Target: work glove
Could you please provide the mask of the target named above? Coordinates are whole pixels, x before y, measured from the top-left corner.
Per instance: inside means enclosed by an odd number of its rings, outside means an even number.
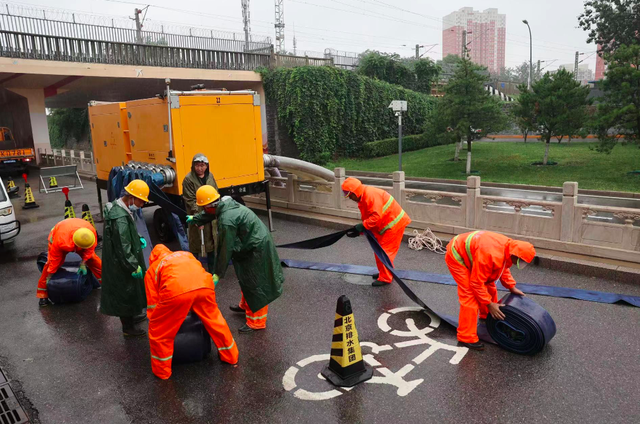
[[[137,270],[135,271],[131,274],[133,278],[138,279],[142,279],[143,277],[143,272],[141,268],[141,266],[138,266]]]
[[[365,230],[364,224],[360,223],[356,225],[355,224],[354,229],[360,233],[363,233]]]
[[[83,276],[87,275],[87,270],[86,266],[84,262],[82,262],[79,267],[77,273],[77,275],[83,275]]]
[[[144,237],[140,237],[140,241],[142,249],[145,249],[147,247],[147,243],[145,238]]]
[[[191,224],[192,223],[194,218],[193,215],[187,215],[186,222],[187,224]]]
[[[51,278],[51,275],[50,275],[46,277],[46,284],[47,286]]]
[[[219,281],[219,276],[218,278],[217,274],[213,274],[213,277],[214,287],[217,286],[217,285]]]
[[[360,236],[360,232],[355,229],[355,227],[350,229],[346,232],[347,237],[354,238],[358,237]]]

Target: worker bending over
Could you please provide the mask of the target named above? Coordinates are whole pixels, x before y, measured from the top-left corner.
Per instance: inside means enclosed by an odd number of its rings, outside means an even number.
[[[171,368],[175,337],[190,310],[199,316],[217,348],[220,360],[235,365],[238,361],[238,349],[227,324],[216,303],[215,286],[212,275],[206,272],[199,261],[191,253],[182,251],[173,253],[165,246],[160,244],[155,246],[151,253],[148,270],[145,276],[145,284],[147,300],[147,315],[149,319],[149,336],[152,370],[157,377],[167,380],[171,375]]]
[[[204,185],[210,185],[217,189],[217,187],[214,177],[210,171],[208,158],[204,155],[199,153],[194,156],[192,161],[191,172],[184,177],[182,185],[185,207],[188,215],[194,215],[202,210],[202,205],[199,205],[196,198],[197,189]],[[214,273],[215,255],[215,243],[217,227],[215,221],[200,227],[190,226],[188,230],[189,251],[196,257],[200,256],[202,244],[204,244],[207,259],[208,271]]]
[[[240,304],[229,308],[235,312],[244,312],[246,317],[246,324],[238,330],[242,333],[249,333],[266,327],[268,305],[281,295],[284,278],[279,257],[270,234],[263,222],[249,209],[227,196],[221,199],[216,189],[210,186],[202,186],[196,193],[199,204],[204,204],[204,211],[194,216],[189,216],[186,221],[193,225],[200,226],[217,219],[218,241],[214,279],[224,278],[230,261],[232,260],[242,293]]]
[[[52,303],[48,298],[47,285],[52,275],[56,273],[63,264],[68,253],[75,252],[81,257],[82,261],[77,272],[79,274],[86,275],[88,267],[101,284],[102,264],[101,259],[94,253],[97,245],[97,234],[93,226],[85,220],[77,218],[70,218],[62,221],[55,225],[48,235],[48,258],[38,282],[37,295],[41,307],[47,306]]]
[[[366,229],[371,231],[389,258],[392,265],[401,244],[405,229],[411,222],[410,218],[392,196],[384,190],[362,184],[360,180],[351,177],[346,179],[342,185],[342,189],[346,197],[358,203],[358,207],[361,213],[362,223],[355,226],[356,233],[361,233]],[[379,273],[373,276],[377,280],[372,283],[373,286],[384,286],[392,282],[393,276],[376,256],[376,262]]]
[[[460,307],[459,322],[457,333],[457,338],[460,343],[472,349],[481,350],[485,347],[479,340],[477,333],[478,311],[481,319],[486,319],[488,312],[497,320],[504,319],[504,315],[500,308],[495,281],[499,280],[510,292],[519,295],[525,294],[515,287],[516,283],[509,269],[515,263],[520,270],[535,258],[535,249],[530,243],[511,239],[503,235],[487,231],[476,231],[469,233],[461,234],[453,238],[447,246],[445,260],[450,272],[457,284]]]
[[[143,280],[146,269],[143,251],[147,244],[146,240],[137,233],[134,214],[148,202],[149,188],[144,181],[136,179],[130,182],[125,188],[126,194],[116,201],[107,203],[104,208],[103,259],[105,264],[105,268],[100,306],[100,312],[107,315],[120,317],[124,336],[141,336],[147,333],[143,330],[135,325],[147,318],[142,312],[147,305]]]

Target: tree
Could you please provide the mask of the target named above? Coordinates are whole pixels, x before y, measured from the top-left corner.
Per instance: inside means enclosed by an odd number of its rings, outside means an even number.
[[[524,142],[527,142],[528,133],[533,132],[537,129],[535,117],[535,106],[530,95],[522,96],[522,94],[528,94],[529,92],[527,84],[521,84],[517,87],[521,95],[511,110],[512,115],[515,123],[523,134]]]
[[[390,83],[400,85],[406,88],[412,89],[415,84],[415,74],[410,68],[401,62],[399,54],[387,54],[374,51],[366,51],[361,56],[357,67],[356,72],[363,75]]]
[[[442,102],[443,113],[450,129],[460,142],[457,147],[458,151],[463,140],[467,142],[467,158],[466,171],[468,176],[471,172],[471,160],[472,142],[489,134],[500,130],[506,126],[506,117],[501,107],[500,100],[490,94],[485,88],[488,78],[485,67],[477,65],[466,59],[462,59],[457,69],[448,84]]]
[[[47,118],[47,120],[52,147],[63,148],[69,143],[77,142],[89,137],[90,130],[89,125],[88,112],[88,108],[61,108],[59,109],[52,109]]]
[[[590,0],[585,2],[585,10],[578,18],[580,27],[588,33],[587,43],[593,42],[600,46],[600,50],[605,53],[613,53],[620,45],[629,45],[640,42],[640,1],[636,0]]]
[[[587,100],[590,90],[588,86],[583,86],[573,78],[573,74],[562,69],[552,75],[548,73],[532,85],[532,90],[521,93],[517,101],[519,105],[515,110],[530,111],[531,105],[535,105],[534,118],[535,126],[546,144],[543,165],[547,165],[551,137],[573,136],[580,133],[588,122],[587,106],[591,103]],[[525,114],[519,116],[524,117]]]
[[[618,136],[622,136],[625,141],[640,142],[640,45],[636,44],[630,46],[620,45],[611,56],[605,78],[600,84],[604,92],[604,97],[598,106],[596,125],[596,130],[599,136],[600,144],[596,149],[601,152],[610,153],[618,140]]]
[[[421,92],[429,94],[431,93],[431,85],[439,78],[441,71],[440,67],[430,59],[426,58],[427,59],[419,59],[414,62],[413,69],[416,77],[415,90]]]

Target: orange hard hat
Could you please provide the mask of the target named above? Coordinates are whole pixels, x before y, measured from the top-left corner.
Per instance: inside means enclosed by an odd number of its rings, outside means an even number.
[[[96,240],[94,233],[90,230],[86,228],[79,228],[74,232],[73,237],[73,241],[76,246],[82,249],[86,249],[90,248],[95,244]]]
[[[212,203],[220,199],[220,195],[217,190],[213,187],[209,185],[204,185],[199,188],[196,193],[196,204],[201,207]]]
[[[125,188],[125,191],[129,194],[137,198],[146,202],[149,202],[148,196],[150,191],[149,187],[145,181],[139,179],[135,179],[128,184]]]

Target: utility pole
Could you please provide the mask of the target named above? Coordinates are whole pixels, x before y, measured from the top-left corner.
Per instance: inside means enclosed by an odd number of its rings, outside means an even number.
[[[537,73],[538,77],[540,77],[541,67],[541,62],[539,59],[537,62]]]
[[[577,80],[578,80],[578,72],[579,56],[580,54],[577,50],[575,54],[574,74],[574,79]]]
[[[462,58],[465,59],[467,58],[467,31],[465,28],[462,33]]]
[[[275,30],[276,52],[283,54],[285,51],[285,35],[284,30],[285,26],[284,17],[284,0],[275,0],[275,25],[274,23]]]
[[[419,51],[420,46],[421,45],[417,44],[415,46],[415,57],[417,61],[420,58]]]
[[[249,0],[241,0],[242,12],[245,36],[245,52],[249,50],[250,28],[250,17]]]
[[[297,54],[297,41],[295,33],[295,23],[293,26],[293,51],[295,57]]]
[[[533,80],[533,75],[532,54],[532,35],[530,26],[527,20],[526,19],[522,21],[522,22],[527,25],[529,31],[530,37],[530,53],[529,68],[528,89],[531,89],[531,87]]]
[[[142,10],[135,7],[134,12],[134,18],[136,26],[136,43],[138,44],[142,44],[142,28],[143,26],[140,19],[140,15],[142,12]]]

